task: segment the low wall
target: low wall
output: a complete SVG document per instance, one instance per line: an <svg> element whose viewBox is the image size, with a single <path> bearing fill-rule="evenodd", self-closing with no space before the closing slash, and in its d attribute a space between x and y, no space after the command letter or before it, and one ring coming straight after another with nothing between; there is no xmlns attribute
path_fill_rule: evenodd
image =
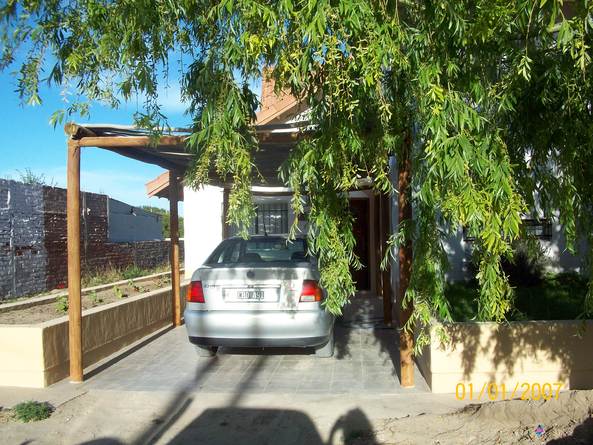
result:
<svg viewBox="0 0 593 445"><path fill-rule="evenodd" d="M68 317L63 317L35 325L0 325L0 386L44 387L63 379L69 375ZM171 289L160 289L119 302L104 305L84 311L82 320L83 338L83 365L87 367L112 354L147 335L171 324L172 318ZM183 284L180 288L183 302L187 284Z"/></svg>
<svg viewBox="0 0 593 445"><path fill-rule="evenodd" d="M485 383L505 384L507 391L512 391L516 384L530 383L563 383L562 389L593 389L593 320L585 321L542 321L512 322L505 324L482 322L474 322L434 324L431 329L431 343L417 359L418 366L433 393L454 393L458 383L472 384L479 391ZM449 344L441 344L435 330L441 326L451 339Z"/></svg>

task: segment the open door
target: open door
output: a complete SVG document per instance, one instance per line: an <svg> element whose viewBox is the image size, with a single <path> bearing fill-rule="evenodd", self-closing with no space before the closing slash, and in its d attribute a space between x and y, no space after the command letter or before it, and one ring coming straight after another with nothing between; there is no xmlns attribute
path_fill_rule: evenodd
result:
<svg viewBox="0 0 593 445"><path fill-rule="evenodd" d="M352 269L351 272L356 285L357 290L370 290L370 271L369 267L370 261L369 249L370 243L370 209L369 200L365 198L352 198L350 201L350 209L354 218L353 227L353 233L356 239L355 252L363 264L363 268L359 270Z"/></svg>

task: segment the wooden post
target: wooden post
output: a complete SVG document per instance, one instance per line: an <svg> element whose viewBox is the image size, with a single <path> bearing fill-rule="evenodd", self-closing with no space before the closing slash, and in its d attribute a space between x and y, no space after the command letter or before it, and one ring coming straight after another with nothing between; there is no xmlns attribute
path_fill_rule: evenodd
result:
<svg viewBox="0 0 593 445"><path fill-rule="evenodd" d="M400 245L398 254L399 260L399 288L398 297L399 303L400 353L401 387L414 387L414 370L413 351L414 345L413 334L406 332L403 328L410 318L413 308L411 302L405 309L403 306L403 299L407 290L410 281L413 253L413 248L411 239L407 239ZM398 206L399 224L410 224L412 217L412 209L410 200L411 166L410 154L411 140L407 135L401 155L398 160L398 188L399 192L398 201Z"/></svg>
<svg viewBox="0 0 593 445"><path fill-rule="evenodd" d="M181 310L180 287L180 271L179 248L178 202L179 196L179 183L176 170L169 170L169 193L170 215L170 252L172 296L172 321L174 326L181 326Z"/></svg>
<svg viewBox="0 0 593 445"><path fill-rule="evenodd" d="M379 265L387 252L387 244L390 232L390 200L388 195L383 194L379 196L380 210L380 229L381 257L379 260ZM381 271L382 279L383 312L385 325L391 326L393 321L392 317L393 309L392 300L391 273L390 262L387 262L386 269Z"/></svg>
<svg viewBox="0 0 593 445"><path fill-rule="evenodd" d="M80 224L80 147L76 141L70 139L68 143L67 168L67 241L68 263L68 288L69 346L70 381L75 382L83 382L82 329L81 284Z"/></svg>
<svg viewBox="0 0 593 445"><path fill-rule="evenodd" d="M373 241L375 249L375 261L376 265L375 280L375 288L377 296L383 296L382 274L380 268L381 261L383 253L383 248L381 239L381 215L380 210L381 206L380 204L381 194L373 194L373 201L374 208L373 215Z"/></svg>
<svg viewBox="0 0 593 445"><path fill-rule="evenodd" d="M227 217L229 205L229 198L230 192L229 188L224 187L223 192L223 206L221 218L222 228L222 238L225 239L229 238L230 234L230 227L227 221Z"/></svg>

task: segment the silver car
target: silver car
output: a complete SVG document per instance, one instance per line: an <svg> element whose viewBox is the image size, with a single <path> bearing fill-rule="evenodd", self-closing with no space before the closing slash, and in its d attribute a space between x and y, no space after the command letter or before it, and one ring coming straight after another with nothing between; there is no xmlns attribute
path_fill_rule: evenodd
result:
<svg viewBox="0 0 593 445"><path fill-rule="evenodd" d="M249 239L231 238L223 241L200 268L193 273L184 314L189 339L196 347L201 356L214 356L219 346L240 347L313 347L319 357L332 357L334 344L333 331L334 317L321 306L326 292L318 285L319 275L315 260L307 255L306 239L300 238L290 241L284 236L254 236Z"/></svg>

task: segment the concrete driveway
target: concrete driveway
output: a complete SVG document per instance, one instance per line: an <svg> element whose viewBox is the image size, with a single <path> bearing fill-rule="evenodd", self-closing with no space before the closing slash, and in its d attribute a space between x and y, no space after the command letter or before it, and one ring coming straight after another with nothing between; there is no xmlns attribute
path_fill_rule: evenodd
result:
<svg viewBox="0 0 593 445"><path fill-rule="evenodd" d="M248 393L311 393L315 394L370 393L392 394L402 392L395 365L398 361L397 337L393 329L352 329L336 326L336 344L334 357L329 359L317 358L312 350L292 349L244 349L222 348L214 358L199 358L187 339L184 329L172 330L89 380L86 386L96 389L153 391L158 390L180 390L207 393L234 393L241 395ZM416 373L417 385L413 391L429 391L421 375Z"/></svg>
<svg viewBox="0 0 593 445"><path fill-rule="evenodd" d="M43 390L0 388L0 405L9 407L23 400L47 400L58 408L50 419L32 424L0 423L0 435L3 443L90 443L95 444L144 443L252 444L353 443L351 439L368 434L384 419L424 413L443 413L463 405L451 395L434 395L429 392L420 374L416 373L416 389L400 388L395 365L398 357L395 331L391 329L358 329L336 326L336 355L330 359L315 358L311 351L279 350L244 350L222 349L215 358L199 358L187 340L184 327L169 330L141 347L132 347L126 356L116 361L107 361L90 373L83 384L71 384L65 381Z"/></svg>

